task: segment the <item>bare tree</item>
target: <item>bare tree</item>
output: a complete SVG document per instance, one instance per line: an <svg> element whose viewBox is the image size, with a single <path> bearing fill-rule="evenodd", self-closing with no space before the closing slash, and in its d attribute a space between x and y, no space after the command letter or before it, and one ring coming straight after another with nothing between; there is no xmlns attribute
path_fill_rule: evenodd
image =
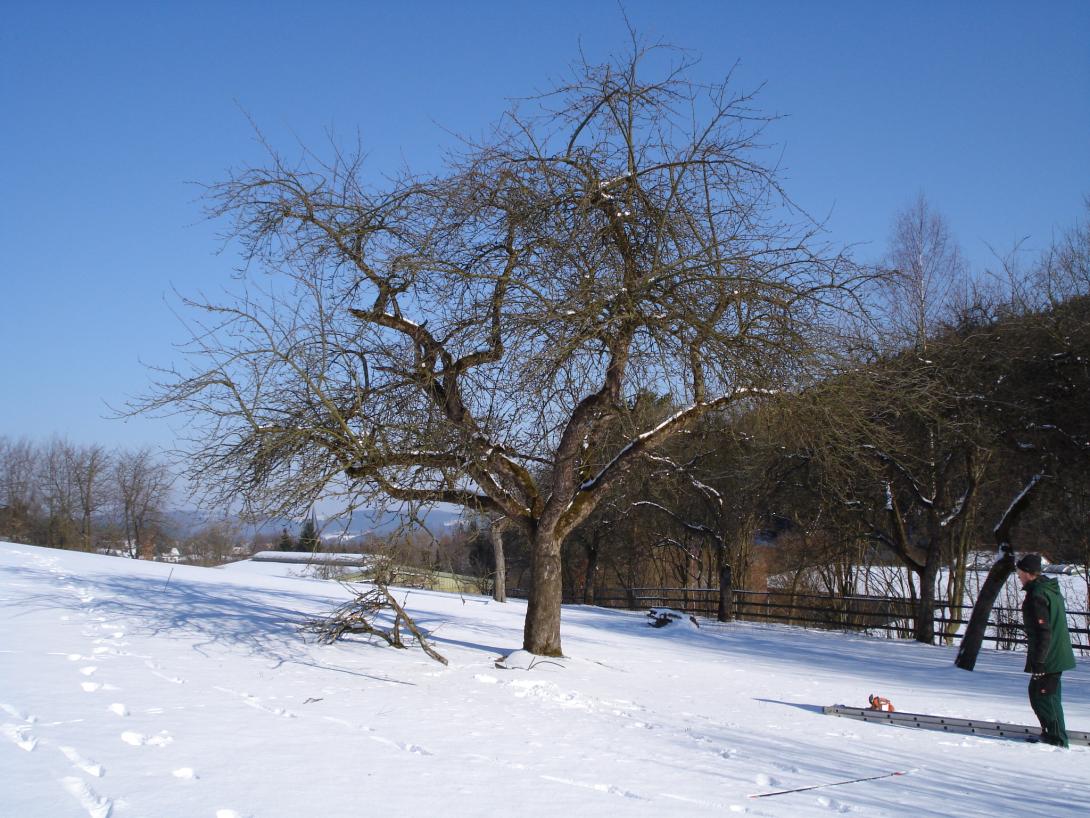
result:
<svg viewBox="0 0 1090 818"><path fill-rule="evenodd" d="M1048 309L1003 318L978 331L967 358L977 364L967 379L967 390L974 394L996 437L1005 478L992 493L1006 504L992 533L998 547L997 558L978 594L955 665L972 671L984 637L994 603L1015 566L1014 532L1018 530L1023 550L1037 514L1040 533L1037 548L1055 554L1078 552L1076 542L1085 536L1084 527L1090 447L1090 422L1086 410L1086 395L1090 388L1090 298L1078 294L1059 304L1051 301L1056 291L1050 287L1043 292ZM1054 250L1045 256L1045 264L1058 251ZM1083 240L1090 247L1090 231Z"/></svg>
<svg viewBox="0 0 1090 818"><path fill-rule="evenodd" d="M891 273L884 279L889 324L884 335L897 347L907 344L923 350L934 330L949 314L954 299L965 285L966 266L959 247L945 218L935 210L921 192L914 202L897 214L892 231L886 261Z"/></svg>
<svg viewBox="0 0 1090 818"><path fill-rule="evenodd" d="M530 542L532 573L523 648L536 654L560 655L561 545L637 459L717 409L800 382L805 364L825 346L857 271L843 258L812 248L813 229L782 222L787 206L773 173L754 159L764 118L726 81L703 85L690 79L694 64L676 50L635 47L619 64L576 66L570 83L508 111L486 144L469 144L435 177L406 176L376 186L355 155L291 165L274 154L266 168L244 170L209 190L214 215L230 218L248 264L278 275L262 288L252 282L228 304L194 302L193 369L166 371L144 409L181 410L196 423L188 477L210 501L228 504L240 497L251 511L301 513L320 495L341 497L346 505L448 502L508 518ZM583 452L598 450L628 397L646 387L671 394L680 411L617 446L603 467L592 469Z"/></svg>
<svg viewBox="0 0 1090 818"><path fill-rule="evenodd" d="M660 508L659 520L670 519L674 525L705 545L700 568L707 578L705 585L717 585L719 592L717 618L726 622L733 616L735 588L751 589L755 567L753 544L762 520L766 518L784 479L780 466L784 441L768 434L769 411L752 411L732 417L726 414L709 417L700 429L673 444L670 451L648 457L660 465L654 481L656 486L669 486L676 498L672 508Z"/></svg>
<svg viewBox="0 0 1090 818"><path fill-rule="evenodd" d="M70 548L77 544L78 534L75 519L79 503L75 475L73 470L72 443L56 437L42 448L38 463L39 469L38 480L47 517L45 546L62 548Z"/></svg>
<svg viewBox="0 0 1090 818"><path fill-rule="evenodd" d="M207 524L187 537L181 544L183 551L191 561L206 565L218 565L229 560L235 550L241 543L241 530L238 523L227 520L218 520Z"/></svg>
<svg viewBox="0 0 1090 818"><path fill-rule="evenodd" d="M1033 274L1034 289L1043 303L1053 305L1074 297L1090 295L1090 195L1085 200L1085 208L1081 220L1054 241L1035 267Z"/></svg>
<svg viewBox="0 0 1090 818"><path fill-rule="evenodd" d="M982 463L986 460L978 419L958 409L957 368L946 364L955 357L941 358L937 343L925 359L913 348L832 379L788 401L776 428L789 456L805 466L805 479L814 495L812 508L798 519L802 529L815 531L813 542L830 548L829 555L858 562L861 537L887 548L917 580L908 588L916 600L915 639L929 643L933 640L938 577L953 553L963 553L978 498Z"/></svg>
<svg viewBox="0 0 1090 818"><path fill-rule="evenodd" d="M38 454L35 446L25 439L15 440L0 437L0 537L16 542L29 542L39 502L37 474L38 470Z"/></svg>
<svg viewBox="0 0 1090 818"><path fill-rule="evenodd" d="M733 615L733 596L736 557L743 549L741 542L752 536L755 525L750 516L743 522L737 518L733 501L738 498L738 493L725 498L722 480L715 480L705 462L713 452L699 451L683 460L660 454L648 455L657 467L652 484L648 486L647 496L654 497L665 486L674 497L671 503L651 499L640 500L635 505L655 510L675 529L684 532L687 540L695 540L697 548L690 550L688 544L666 536L661 540L673 544L702 572L705 547L710 551L719 593L717 616L719 621L729 621ZM722 432L724 439L731 433L726 427ZM733 466L742 472L741 463L735 462Z"/></svg>
<svg viewBox="0 0 1090 818"><path fill-rule="evenodd" d="M870 445L866 448L878 462L882 498L871 507L878 514L864 514L873 536L890 548L919 579L919 604L915 637L929 643L933 638L933 614L938 572L944 563L964 574L968 526L981 473L981 461L988 456L971 440L972 423L959 418L946 380L922 354L950 316L966 285L966 264L945 218L933 208L921 192L913 203L896 215L887 257L891 272L884 280L889 318L882 340L896 349L916 351L920 358L903 351L899 360L883 366L883 387L893 387L887 399L901 410L895 426L893 445ZM867 411L880 415L876 404Z"/></svg>
<svg viewBox="0 0 1090 818"><path fill-rule="evenodd" d="M150 539L154 528L158 522L169 491L171 480L167 467L156 459L154 452L148 447L120 453L114 463L115 502L118 514L122 522L126 544L132 558L153 557L154 546Z"/></svg>
<svg viewBox="0 0 1090 818"><path fill-rule="evenodd" d="M80 529L81 547L85 550L91 550L93 546L93 521L95 516L106 507L109 499L107 481L111 459L105 448L97 444L79 446L69 446L66 452L69 462L68 468L75 486L77 503L80 516Z"/></svg>

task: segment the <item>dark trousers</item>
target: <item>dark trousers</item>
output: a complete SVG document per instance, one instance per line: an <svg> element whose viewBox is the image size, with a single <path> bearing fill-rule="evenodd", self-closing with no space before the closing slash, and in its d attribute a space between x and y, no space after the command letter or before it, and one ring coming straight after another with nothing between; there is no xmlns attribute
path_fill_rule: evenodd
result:
<svg viewBox="0 0 1090 818"><path fill-rule="evenodd" d="M1043 741L1058 746L1069 747L1061 701L1061 673L1049 673L1030 680L1029 687L1029 699L1031 706L1041 725Z"/></svg>

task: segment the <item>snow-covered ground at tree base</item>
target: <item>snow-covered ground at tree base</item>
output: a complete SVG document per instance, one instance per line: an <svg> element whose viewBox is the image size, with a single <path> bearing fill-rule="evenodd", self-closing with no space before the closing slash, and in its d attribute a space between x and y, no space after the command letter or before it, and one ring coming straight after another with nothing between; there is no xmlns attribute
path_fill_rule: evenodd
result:
<svg viewBox="0 0 1090 818"><path fill-rule="evenodd" d="M305 816L708 816L730 814L814 816L838 813L905 816L1084 815L1090 810L1090 750L897 728L821 715L823 704L865 705L870 692L890 698L898 710L1033 724L1021 654L985 650L973 674L953 667L955 648L751 623L653 629L641 613L567 606L563 613L564 659L509 663L517 669L497 669L496 660L520 647L524 602L403 590L397 595L451 663L446 668L417 650L399 650L356 640L324 646L302 637L298 624L345 601L348 592L335 582L293 577L293 565L245 563L210 570L0 543L0 815L16 818L299 818ZM1085 659L1062 679L1068 727L1090 731L1090 670ZM757 799L751 795L897 772L906 775Z"/></svg>

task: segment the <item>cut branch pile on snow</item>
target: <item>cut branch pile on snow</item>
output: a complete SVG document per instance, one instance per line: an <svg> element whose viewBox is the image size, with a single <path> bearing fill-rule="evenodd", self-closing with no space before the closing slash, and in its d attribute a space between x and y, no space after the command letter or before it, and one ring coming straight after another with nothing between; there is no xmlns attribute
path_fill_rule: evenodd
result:
<svg viewBox="0 0 1090 818"><path fill-rule="evenodd" d="M347 634L362 633L379 637L392 647L405 649L415 641L428 656L444 665L448 665L448 660L436 651L430 644L423 633L385 585L379 584L365 592L357 592L353 599L334 610L328 617L308 622L303 626L305 630L315 633L322 644L331 644ZM394 613L392 627L386 629L376 624L376 620L386 611ZM408 645L403 639L401 632L402 625L412 634Z"/></svg>

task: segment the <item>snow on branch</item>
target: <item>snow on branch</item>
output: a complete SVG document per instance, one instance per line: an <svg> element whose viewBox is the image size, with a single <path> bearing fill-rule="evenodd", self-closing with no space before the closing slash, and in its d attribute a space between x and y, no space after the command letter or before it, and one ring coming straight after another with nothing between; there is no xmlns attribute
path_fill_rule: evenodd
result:
<svg viewBox="0 0 1090 818"><path fill-rule="evenodd" d="M954 505L950 512L940 520L939 527L946 527L961 515L969 496L972 491L972 487L968 487L963 493Z"/></svg>
<svg viewBox="0 0 1090 818"><path fill-rule="evenodd" d="M642 506L658 509L669 516L685 529L714 539L718 539L717 533L712 529L704 524L689 522L680 517L674 512L658 503L651 501L640 501L633 503L633 507Z"/></svg>
<svg viewBox="0 0 1090 818"><path fill-rule="evenodd" d="M869 444L864 444L862 448L869 450L882 462L890 466L904 477L910 486L918 501L923 505L930 508L934 506L935 498L926 496L921 487L906 466L890 455Z"/></svg>
<svg viewBox="0 0 1090 818"><path fill-rule="evenodd" d="M620 450L616 456L595 475L581 484L578 491L584 492L592 490L602 483L616 468L620 462L629 458L633 452L654 446L671 433L674 428L695 420L708 412L747 396L757 395L768 396L779 394L781 390L758 388L741 388L712 401L697 403L679 411L664 420L654 428L639 435Z"/></svg>
<svg viewBox="0 0 1090 818"><path fill-rule="evenodd" d="M1008 507L993 530L997 542L1002 550L1009 540L1009 532L1028 503L1029 497L1035 489L1046 476L1045 471L1034 474Z"/></svg>

